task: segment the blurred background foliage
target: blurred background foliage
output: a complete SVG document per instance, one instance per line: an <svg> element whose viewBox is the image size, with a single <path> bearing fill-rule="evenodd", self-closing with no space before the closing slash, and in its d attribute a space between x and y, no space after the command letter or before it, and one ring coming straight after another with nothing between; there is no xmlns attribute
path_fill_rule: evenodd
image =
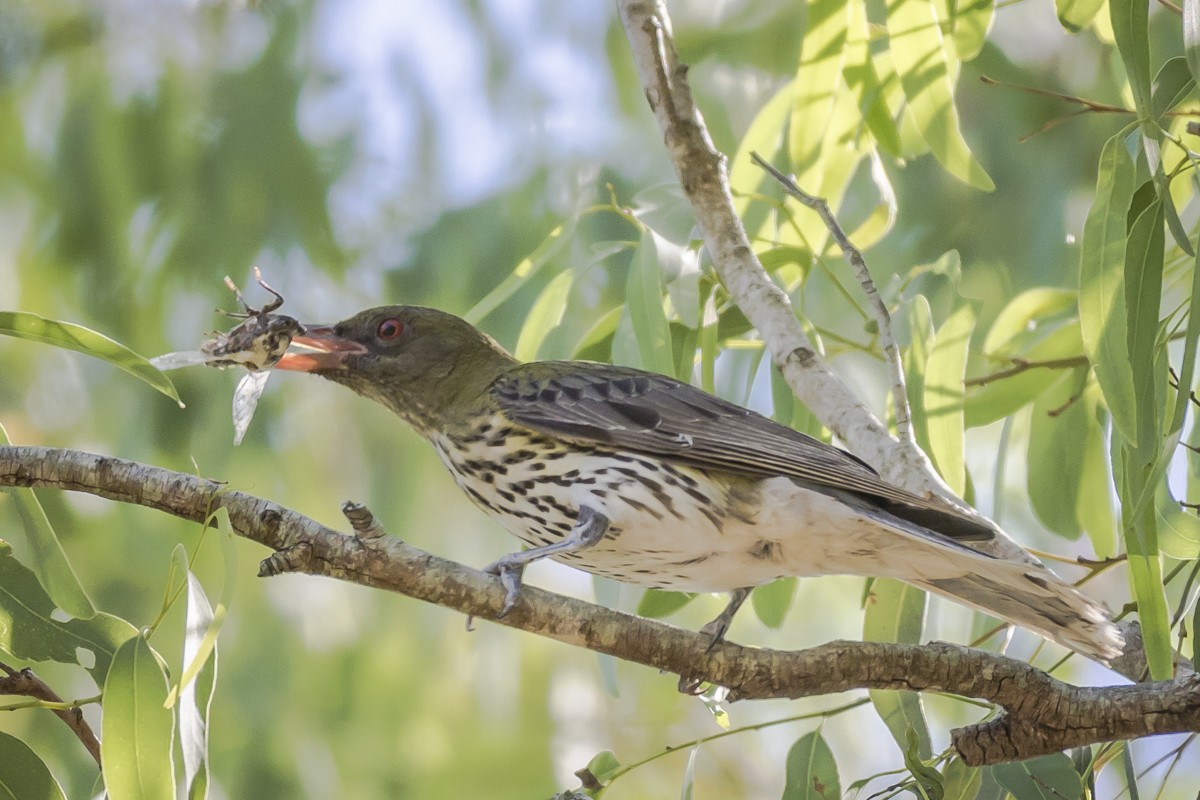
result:
<svg viewBox="0 0 1200 800"><path fill-rule="evenodd" d="M309 0L281 3L12 0L0 5L0 307L85 324L147 355L196 347L205 331L229 325L213 308L235 309L223 275L247 287L252 264L288 299L283 311L305 320L333 320L382 303L428 304L468 316L523 356L608 358L679 374L820 436L823 432L772 378L754 334L711 279L609 2ZM1013 87L1033 87L1133 107L1103 4L1051 2L929 4L945 23L958 118L973 157L955 149L953 126L919 122L904 101L902 48L889 47L885 4L863 3L847 39L827 24L847 3L738 0L672 3L677 42L718 147L729 155L740 208L762 255L840 371L882 415L886 382L860 296L816 220L780 207L780 194L747 159L755 147L798 175L803 188L828 196L867 255L908 343L921 350L950 319L971 338L968 373L978 377L1012 364L987 353L1042 359L1078 356L1080 345L1052 334L1074 322L1081 239L1102 145L1133 116L1095 113L1067 119L1077 104ZM220 644L220 674L211 713L214 797L540 797L576 785L572 773L607 748L627 763L722 729L711 711L664 676L490 625L468 634L456 614L340 583L290 576L264 581L252 577L262 549L239 540L237 581ZM272 379L244 445L232 448L228 401L237 375L200 369L173 374L186 410L101 361L0 336L0 418L14 442L91 450L217 478L338 527L341 500L366 501L392 533L449 558L481 566L515 545L460 496L428 448L381 408L299 375ZM1094 387L1070 414L1049 416L1078 394L1069 372L1039 370L1015 390L969 392L960 486L1023 543L1066 555L1112 555L1115 539L1101 401ZM860 706L806 738L814 720L740 734L702 747L691 768L683 751L627 774L609 797L671 797L690 773L700 797L772 797L785 790L785 756L831 749L845 786L906 762L874 710ZM47 492L39 496L97 607L143 626L158 614L174 545L198 543L197 526L89 497ZM779 588L734 626L736 640L784 649L862 635L862 580L831 577ZM74 798L88 795L96 770L62 725L47 713L0 714L0 728L30 743ZM675 605L547 563L528 571L532 583L645 611ZM729 707L734 727L836 707L842 697ZM958 608L935 603L924 635L968 642L989 625ZM947 728L979 717L978 708L930 696L933 753L945 749ZM1182 52L1179 17L1155 7L1149 23L1156 64ZM1144 781L1156 789L1173 752L1190 739L1135 742L1128 758L1139 769L1168 756ZM68 698L96 693L83 669L40 663L37 671ZM222 592L223 553L210 536L193 567L212 598ZM183 611L179 603L151 641L178 671ZM1163 308L1186 299L1191 263L1168 259ZM963 776L961 797L1003 797L1012 777ZM14 504L0 495L0 533L26 559ZM1088 585L1118 609L1129 594L1116 570ZM722 600L701 597L671 618L692 627L711 617ZM1162 798L1192 797L1196 761L1165 782ZM1053 664L1034 637L1018 631L1009 652ZM1062 672L1081 681L1107 681L1105 671L1074 658ZM1172 185L1189 227L1192 180ZM1101 796L1112 797L1124 783L1112 770L1100 776ZM795 87L804 85L816 112L796 115ZM791 83L798 63L830 84ZM1178 468L1175 494L1187 494L1188 473ZM952 316L968 302L974 319Z"/></svg>

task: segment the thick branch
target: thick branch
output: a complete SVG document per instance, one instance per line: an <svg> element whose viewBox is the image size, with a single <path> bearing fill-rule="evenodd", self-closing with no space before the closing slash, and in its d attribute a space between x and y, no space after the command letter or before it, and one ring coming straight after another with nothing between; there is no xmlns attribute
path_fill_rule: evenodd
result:
<svg viewBox="0 0 1200 800"><path fill-rule="evenodd" d="M479 571L436 557L383 534L363 509L348 509L357 534L347 536L266 500L231 490L216 482L129 461L73 451L34 447L0 447L0 486L61 488L149 507L187 519L202 522L213 509L224 507L237 534L279 551L264 562L260 575L289 571L323 575L400 593L488 620L655 668L728 686L734 699L794 698L870 688L938 691L985 699L1006 709L1000 718L953 732L953 741L968 764L985 764L1030 757L1099 741L1181 731L1200 731L1200 678L1193 673L1171 682L1099 688L1071 687L1022 662L998 655L940 642L924 646L838 641L803 651L787 652L749 648L726 642L710 649L710 637L526 586L514 610L499 620L505 593L498 580Z"/></svg>

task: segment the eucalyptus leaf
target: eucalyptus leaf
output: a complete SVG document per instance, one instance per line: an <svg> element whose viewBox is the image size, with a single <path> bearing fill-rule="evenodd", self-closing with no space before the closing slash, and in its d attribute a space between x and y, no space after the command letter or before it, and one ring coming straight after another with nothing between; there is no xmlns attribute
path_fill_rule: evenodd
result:
<svg viewBox="0 0 1200 800"><path fill-rule="evenodd" d="M126 641L116 653L104 684L101 758L109 800L160 800L175 797L174 766L172 756L174 721L172 710L164 706L168 691L167 679L162 664L143 635L139 634Z"/></svg>
<svg viewBox="0 0 1200 800"><path fill-rule="evenodd" d="M0 732L0 800L66 800L63 790L41 758L23 741L8 733Z"/></svg>
<svg viewBox="0 0 1200 800"><path fill-rule="evenodd" d="M841 792L837 766L831 749L817 730L802 736L792 744L786 758L786 782L781 800L840 800Z"/></svg>

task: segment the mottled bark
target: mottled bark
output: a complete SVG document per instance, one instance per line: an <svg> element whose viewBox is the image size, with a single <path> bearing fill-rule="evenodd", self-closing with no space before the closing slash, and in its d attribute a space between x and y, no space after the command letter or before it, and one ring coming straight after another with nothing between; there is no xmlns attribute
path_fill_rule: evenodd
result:
<svg viewBox="0 0 1200 800"><path fill-rule="evenodd" d="M799 652L754 649L727 642L709 650L710 637L527 586L510 614L498 619L505 593L497 578L414 548L383 532L364 508L346 506L356 533L345 535L277 504L230 489L221 483L125 460L74 451L36 447L0 447L0 486L64 488L152 508L201 523L217 508L225 508L236 533L277 551L260 566L260 575L296 572L325 576L396 592L480 618L662 670L727 686L733 699L796 698L867 688L931 690L984 699L1002 707L1006 713L993 721L955 731L952 740L968 764L986 764L1030 757L1088 743L1161 733L1200 730L1200 679L1193 672L1169 682L1082 689L1063 683L1025 663L996 654L939 642L925 646L837 641Z"/></svg>

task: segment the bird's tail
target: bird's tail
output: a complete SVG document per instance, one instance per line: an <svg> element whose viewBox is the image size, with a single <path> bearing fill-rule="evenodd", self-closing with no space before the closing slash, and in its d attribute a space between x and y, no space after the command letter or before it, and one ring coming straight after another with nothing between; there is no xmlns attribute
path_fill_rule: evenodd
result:
<svg viewBox="0 0 1200 800"><path fill-rule="evenodd" d="M995 559L988 564L987 575L975 570L960 576L908 580L918 587L947 597L1035 632L1073 651L1106 664L1122 652L1124 639L1105 607L1089 598L1045 568L1036 565Z"/></svg>

